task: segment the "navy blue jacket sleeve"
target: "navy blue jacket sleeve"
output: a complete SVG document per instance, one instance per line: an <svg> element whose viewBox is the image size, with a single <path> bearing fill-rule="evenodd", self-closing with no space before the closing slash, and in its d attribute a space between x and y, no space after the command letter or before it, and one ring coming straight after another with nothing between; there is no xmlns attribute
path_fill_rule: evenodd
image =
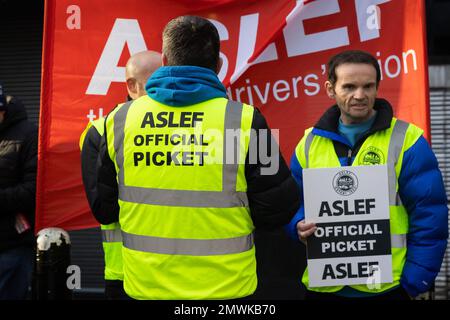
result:
<svg viewBox="0 0 450 320"><path fill-rule="evenodd" d="M303 220L305 216L304 211L303 187L302 168L294 152L294 154L291 159L291 171L294 179L299 187L299 191L300 205L296 213L289 223L285 227L288 234L293 240L299 241L299 239L296 226L299 221Z"/></svg>
<svg viewBox="0 0 450 320"><path fill-rule="evenodd" d="M430 289L440 269L447 244L448 232L448 216L447 199L442 177L437 160L426 140L421 136L413 146L404 153L402 168L399 180L399 189L400 197L409 215L409 231L407 239L407 253L406 262L402 273L401 284L411 296L415 296Z"/></svg>

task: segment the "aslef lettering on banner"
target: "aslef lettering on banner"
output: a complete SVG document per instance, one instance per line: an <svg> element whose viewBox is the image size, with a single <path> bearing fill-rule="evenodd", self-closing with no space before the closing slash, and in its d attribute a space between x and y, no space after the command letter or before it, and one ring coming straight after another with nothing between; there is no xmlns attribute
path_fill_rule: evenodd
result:
<svg viewBox="0 0 450 320"><path fill-rule="evenodd" d="M338 0L318 0L306 3L302 0L298 0L295 7L286 19L286 26L283 30L283 37L289 58L346 46L351 43L347 26L327 30L311 34L305 33L304 21L320 17L341 13L341 8ZM125 82L125 67L117 65L124 50L128 46L130 55L147 49L147 45L141 28L137 19L116 18L86 91L86 95L107 95L111 82ZM235 68L229 78L232 85L252 65L278 60L279 56L275 42L271 42L255 57L256 42L260 25L259 12L240 16L239 29L239 39L231 39L237 42L237 54L235 58ZM381 28L381 10L379 6L391 0L354 0L357 24L361 42L375 39L380 37L379 29ZM76 11L77 6L70 6L67 12L72 14L67 20L68 29L79 28L80 21L79 17L80 11ZM233 64L232 59L222 52L220 52L223 64L218 76L222 82L229 73L228 67ZM217 28L221 41L229 41L229 33L225 24L215 19L209 19ZM279 82L275 87L274 97L287 90L286 83ZM317 88L317 83L310 81L313 76L305 79L305 85ZM289 98L287 94L282 94L277 100L282 101ZM259 91L260 97L268 95L264 92ZM311 91L307 90L306 95L315 95ZM296 78L293 82L299 82L301 78ZM348 23L354 24L354 20Z"/></svg>
<svg viewBox="0 0 450 320"><path fill-rule="evenodd" d="M392 263L389 212L388 176L386 165L373 165L333 168L307 169L303 170L305 209L305 217L307 222L315 222L318 230L307 240L307 248L309 280L309 287L364 284L372 286L392 282Z"/></svg>

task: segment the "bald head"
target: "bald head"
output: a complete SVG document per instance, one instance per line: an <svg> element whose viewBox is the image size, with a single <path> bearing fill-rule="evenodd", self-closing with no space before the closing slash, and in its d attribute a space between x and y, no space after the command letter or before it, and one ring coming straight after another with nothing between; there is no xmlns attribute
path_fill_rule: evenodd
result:
<svg viewBox="0 0 450 320"><path fill-rule="evenodd" d="M161 54L155 51L142 51L131 56L128 61L126 65L126 79L128 94L132 99L136 99L146 94L145 89L145 85L148 79L156 69L160 67L162 62L161 58Z"/></svg>

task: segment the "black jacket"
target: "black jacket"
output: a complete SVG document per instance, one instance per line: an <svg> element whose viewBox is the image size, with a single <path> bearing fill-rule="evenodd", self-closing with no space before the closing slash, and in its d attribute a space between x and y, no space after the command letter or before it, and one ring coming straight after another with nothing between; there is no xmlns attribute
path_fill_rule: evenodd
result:
<svg viewBox="0 0 450 320"><path fill-rule="evenodd" d="M114 212L118 211L118 205L117 200L111 200L101 201L99 196L98 187L98 176L97 169L100 165L99 150L102 138L96 128L93 126L88 130L84 139L81 151L81 167L82 179L85 192L90 208L95 217L99 222L104 224L104 215L109 212ZM117 194L117 186L111 183L112 194Z"/></svg>
<svg viewBox="0 0 450 320"><path fill-rule="evenodd" d="M279 169L274 175L261 175L261 169L271 164L263 165L264 161L258 156L256 163L250 164L249 154L247 156L245 170L247 185L247 193L252 219L256 228L263 229L273 229L288 223L298 209L300 202L298 186L293 178L277 145ZM107 224L118 221L119 210L118 199L118 192L115 168L107 153L106 142L104 138L101 139L96 129L90 129L87 134L83 147L82 159L91 159L91 164L86 167L98 164L98 187L99 201L90 200L91 208L98 222ZM266 145L270 145L271 134L265 119L259 111L255 109L251 128L259 132L267 132L256 139L263 137L269 141ZM100 161L93 154L95 150L95 141L102 141ZM95 179L96 176L86 170L86 174L82 174L86 185L94 185L86 181L86 179ZM258 141L254 141L255 145L259 145Z"/></svg>
<svg viewBox="0 0 450 320"><path fill-rule="evenodd" d="M37 127L27 120L27 115L23 104L18 100L13 98L8 105L4 120L0 125L0 252L12 248L24 245L29 246L34 246L34 238L33 234L34 224L35 199L37 158ZM29 230L19 234L15 227L16 219L18 213L22 213L30 226Z"/></svg>

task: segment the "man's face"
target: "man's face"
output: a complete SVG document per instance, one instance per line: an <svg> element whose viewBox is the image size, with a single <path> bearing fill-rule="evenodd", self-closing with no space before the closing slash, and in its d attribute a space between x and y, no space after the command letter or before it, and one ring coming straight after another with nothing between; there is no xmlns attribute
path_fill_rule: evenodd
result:
<svg viewBox="0 0 450 320"><path fill-rule="evenodd" d="M373 108L377 94L376 71L373 65L361 63L346 63L338 66L335 71L337 80L334 86L328 81L325 84L328 96L335 100L341 112L341 119L344 124L354 124L361 123L368 120L374 113Z"/></svg>

